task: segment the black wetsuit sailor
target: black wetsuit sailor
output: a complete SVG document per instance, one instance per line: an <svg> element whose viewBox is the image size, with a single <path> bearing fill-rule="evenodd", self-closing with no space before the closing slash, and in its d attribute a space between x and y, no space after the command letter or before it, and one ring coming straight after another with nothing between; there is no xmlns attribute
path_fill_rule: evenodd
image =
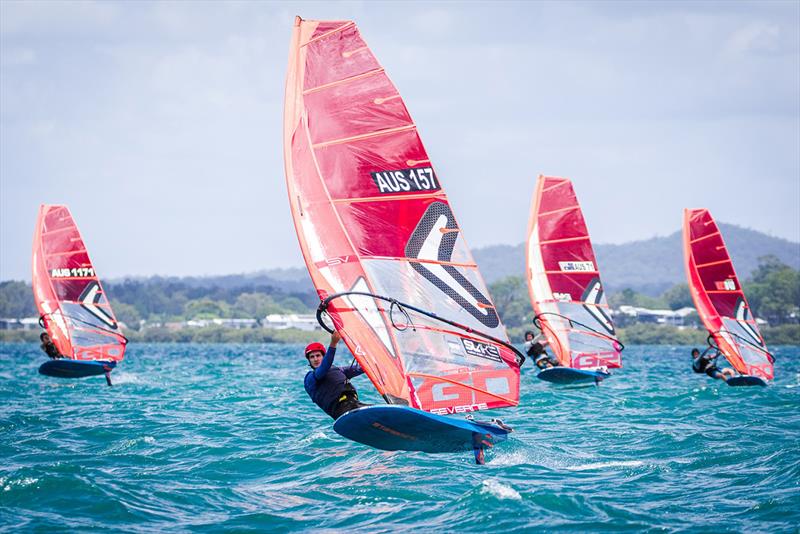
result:
<svg viewBox="0 0 800 534"><path fill-rule="evenodd" d="M731 370L726 368L721 370L717 365L716 360L720 355L719 351L714 351L713 356L711 353L713 347L709 347L701 354L697 348L693 349L691 353L692 357L692 368L695 373L701 374L706 373L710 378L726 380L735 373Z"/></svg>
<svg viewBox="0 0 800 534"><path fill-rule="evenodd" d="M357 392L349 379L364 373L363 369L356 363L346 368L342 368L332 365L334 359L337 343L341 339L337 331L331 337L331 342L326 352L322 343L312 343L305 348L305 355L312 369L306 374L304 382L305 388L313 402L334 419L351 410L368 405L359 402Z"/></svg>
<svg viewBox="0 0 800 534"><path fill-rule="evenodd" d="M545 349L548 344L546 336L542 333L535 337L530 330L525 333L525 341L524 346L527 356L534 358L534 362L538 368L543 369L559 366L558 360L548 354Z"/></svg>
<svg viewBox="0 0 800 534"><path fill-rule="evenodd" d="M40 347L51 359L55 359L64 358L63 354L60 354L57 348L51 339L48 333L44 332L40 336L41 343Z"/></svg>

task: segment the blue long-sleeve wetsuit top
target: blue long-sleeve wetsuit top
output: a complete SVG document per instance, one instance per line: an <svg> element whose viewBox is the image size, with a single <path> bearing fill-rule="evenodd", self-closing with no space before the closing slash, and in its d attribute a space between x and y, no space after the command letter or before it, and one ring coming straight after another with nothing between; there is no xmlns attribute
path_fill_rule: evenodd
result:
<svg viewBox="0 0 800 534"><path fill-rule="evenodd" d="M304 381L305 388L313 402L329 415L334 418L334 410L344 391L353 387L349 383L349 379L364 373L363 369L356 363L346 368L332 366L336 350L336 347L329 347L320 365L317 369L309 371L306 375Z"/></svg>

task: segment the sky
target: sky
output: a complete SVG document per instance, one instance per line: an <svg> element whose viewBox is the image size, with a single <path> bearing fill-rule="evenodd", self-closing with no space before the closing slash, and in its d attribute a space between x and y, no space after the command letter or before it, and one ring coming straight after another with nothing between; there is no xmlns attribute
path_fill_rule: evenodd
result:
<svg viewBox="0 0 800 534"><path fill-rule="evenodd" d="M470 247L523 242L534 184L539 174L571 177L595 243L623 243L678 231L684 207L708 207L717 219L795 241L800 240L800 2L326 2L30 2L0 1L0 280L30 279L32 232L40 203L66 203L71 209L102 278L149 275L214 275L303 265L286 196L282 144L283 97L289 41L294 18L353 20L404 98Z"/></svg>

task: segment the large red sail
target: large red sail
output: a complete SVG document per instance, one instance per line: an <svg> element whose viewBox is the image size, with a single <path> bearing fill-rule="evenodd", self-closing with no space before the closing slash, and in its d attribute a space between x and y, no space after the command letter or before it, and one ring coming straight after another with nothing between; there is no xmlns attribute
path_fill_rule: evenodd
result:
<svg viewBox="0 0 800 534"><path fill-rule="evenodd" d="M85 360L120 361L124 356L126 340L119 330L118 324L98 278L78 229L67 207L62 205L42 205L39 211L33 242L32 265L33 269L32 282L34 297L43 324L61 354L70 359Z"/></svg>
<svg viewBox="0 0 800 534"><path fill-rule="evenodd" d="M297 17L293 31L287 79L284 124L286 178L292 214L306 265L321 298L344 292L350 293L332 301L328 310L348 346L387 402L403 404L437 413L451 413L516 405L519 398L519 370L515 355L481 277L405 104L352 21L306 21ZM371 296L383 296L431 312L448 323Z"/></svg>
<svg viewBox="0 0 800 534"><path fill-rule="evenodd" d="M621 367L621 346L618 342L601 281L599 271L584 218L570 180L564 178L540 176L533 197L528 229L527 250L527 277L531 303L537 315L537 319L561 365L579 369L616 368Z"/></svg>
<svg viewBox="0 0 800 534"><path fill-rule="evenodd" d="M689 287L701 320L728 361L739 373L771 380L773 376L773 359L767 349L746 299L719 229L708 209L685 209L684 214L683 230L684 256Z"/></svg>

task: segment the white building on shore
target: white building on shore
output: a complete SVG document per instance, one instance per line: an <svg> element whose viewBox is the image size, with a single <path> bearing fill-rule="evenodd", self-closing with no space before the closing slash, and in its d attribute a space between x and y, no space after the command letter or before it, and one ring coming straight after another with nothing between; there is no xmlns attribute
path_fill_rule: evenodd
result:
<svg viewBox="0 0 800 534"><path fill-rule="evenodd" d="M676 310L656 309L652 309L637 307L626 305L622 305L617 310L617 314L629 317L640 323L649 323L662 324L676 326L684 326L686 323L686 318L696 313L695 308L690 307L686 307Z"/></svg>
<svg viewBox="0 0 800 534"><path fill-rule="evenodd" d="M268 314L263 321L263 327L267 329L280 330L293 328L306 331L323 330L316 320L316 316L311 314Z"/></svg>
<svg viewBox="0 0 800 534"><path fill-rule="evenodd" d="M193 328L203 328L211 326L221 326L226 328L239 329L254 328L258 326L258 322L256 319L240 318L216 318L212 319L198 319L190 320L185 322L186 327Z"/></svg>
<svg viewBox="0 0 800 534"><path fill-rule="evenodd" d="M35 330L40 329L39 321L38 317L32 317L28 318L23 318L19 319L15 318L0 318L0 330Z"/></svg>

